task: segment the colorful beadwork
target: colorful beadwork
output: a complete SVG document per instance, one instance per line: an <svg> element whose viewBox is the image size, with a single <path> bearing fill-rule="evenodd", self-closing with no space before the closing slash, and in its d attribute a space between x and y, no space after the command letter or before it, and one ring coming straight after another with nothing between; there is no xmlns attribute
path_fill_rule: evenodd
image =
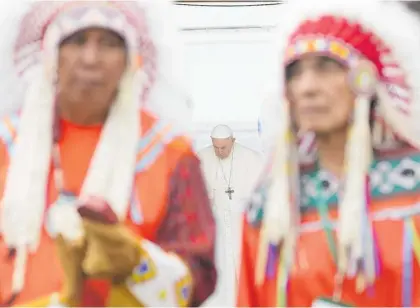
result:
<svg viewBox="0 0 420 308"><path fill-rule="evenodd" d="M138 283L142 283L146 281L150 280L156 277L157 271L156 266L151 258L147 252L142 250L142 257L140 261L138 266L135 268L131 277L132 282L137 284Z"/></svg>
<svg viewBox="0 0 420 308"><path fill-rule="evenodd" d="M176 292L176 296L179 307L187 307L192 294L192 279L190 275L185 276L176 282L175 288Z"/></svg>
<svg viewBox="0 0 420 308"><path fill-rule="evenodd" d="M366 61L359 61L357 65L351 68L349 76L350 78L350 84L355 92L356 93L367 95L374 95L378 81L378 75L375 67L370 62Z"/></svg>
<svg viewBox="0 0 420 308"><path fill-rule="evenodd" d="M318 38L316 39L299 39L293 44L288 47L286 51L286 57L285 62L289 63L300 57L305 54L310 53L324 53L345 62L345 63L350 64L354 62L358 57L357 53L349 46L337 40L325 38Z"/></svg>

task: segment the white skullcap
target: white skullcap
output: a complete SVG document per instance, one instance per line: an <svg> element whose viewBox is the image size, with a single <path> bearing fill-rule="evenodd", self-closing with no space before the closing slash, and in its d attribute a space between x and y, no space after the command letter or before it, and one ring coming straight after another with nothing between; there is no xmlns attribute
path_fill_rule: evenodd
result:
<svg viewBox="0 0 420 308"><path fill-rule="evenodd" d="M221 124L213 128L212 132L211 133L211 138L219 139L223 139L233 137L233 133L232 129L229 126Z"/></svg>

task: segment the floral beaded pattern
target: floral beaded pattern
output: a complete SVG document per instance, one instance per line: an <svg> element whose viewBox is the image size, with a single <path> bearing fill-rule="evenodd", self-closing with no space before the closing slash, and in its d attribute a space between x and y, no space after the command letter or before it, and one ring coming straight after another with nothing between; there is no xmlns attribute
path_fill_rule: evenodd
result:
<svg viewBox="0 0 420 308"><path fill-rule="evenodd" d="M399 156L390 158L379 158L373 162L370 171L370 189L372 199L382 199L412 193L420 190L420 153L417 152L410 155ZM303 214L316 211L317 198L321 195L322 199L326 201L329 208L333 208L337 207L341 187L338 179L325 171L317 169L315 165L301 174L301 211ZM254 192L247 209L246 216L249 223L257 227L261 223L264 211L264 205L267 199L267 194L269 186L269 182L265 182L260 184ZM403 209L395 209L394 215L402 218L408 216L420 213L420 206L414 206L412 210ZM318 183L321 183L322 190L320 193L317 188ZM378 217L382 217L382 213L377 213ZM304 225L302 229L306 229Z"/></svg>

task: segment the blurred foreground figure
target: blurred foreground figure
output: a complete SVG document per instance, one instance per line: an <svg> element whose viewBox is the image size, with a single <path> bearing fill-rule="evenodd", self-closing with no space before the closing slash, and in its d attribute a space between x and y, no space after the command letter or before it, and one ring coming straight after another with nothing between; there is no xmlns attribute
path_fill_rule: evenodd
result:
<svg viewBox="0 0 420 308"><path fill-rule="evenodd" d="M238 306L263 306L338 307L348 305L357 307L370 306L420 306L420 300L420 215L420 124L420 58L416 56L420 53L420 21L402 5L396 2L364 1L316 1L312 3L297 0L284 5L281 26L278 34L280 79L272 97L281 107L279 112L273 109L271 120L279 123L272 159L262 177L247 211L243 235L242 262Z"/></svg>
<svg viewBox="0 0 420 308"><path fill-rule="evenodd" d="M215 227L198 158L193 154L190 143L176 127L177 123L169 123L143 109L149 102L181 106L184 102L178 99L159 101L172 91L165 84L173 72L171 44L159 40L172 37L175 31L164 14L171 3L151 0L147 1L71 1L37 2L31 6L20 24L13 58L2 55L2 61L15 61L15 68L25 85L24 100L20 112L10 115L1 122L0 137L0 190L3 194L1 209L0 266L0 300L3 305L42 306L165 306L177 307L200 305L214 290L216 279L214 256Z"/></svg>

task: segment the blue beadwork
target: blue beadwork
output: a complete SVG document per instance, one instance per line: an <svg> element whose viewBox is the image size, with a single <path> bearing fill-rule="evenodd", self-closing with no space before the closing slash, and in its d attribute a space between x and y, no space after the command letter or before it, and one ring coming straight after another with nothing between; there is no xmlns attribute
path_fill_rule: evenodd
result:
<svg viewBox="0 0 420 308"><path fill-rule="evenodd" d="M149 265L147 261L143 261L137 268L137 273L139 274L143 274L148 272L149 270Z"/></svg>

